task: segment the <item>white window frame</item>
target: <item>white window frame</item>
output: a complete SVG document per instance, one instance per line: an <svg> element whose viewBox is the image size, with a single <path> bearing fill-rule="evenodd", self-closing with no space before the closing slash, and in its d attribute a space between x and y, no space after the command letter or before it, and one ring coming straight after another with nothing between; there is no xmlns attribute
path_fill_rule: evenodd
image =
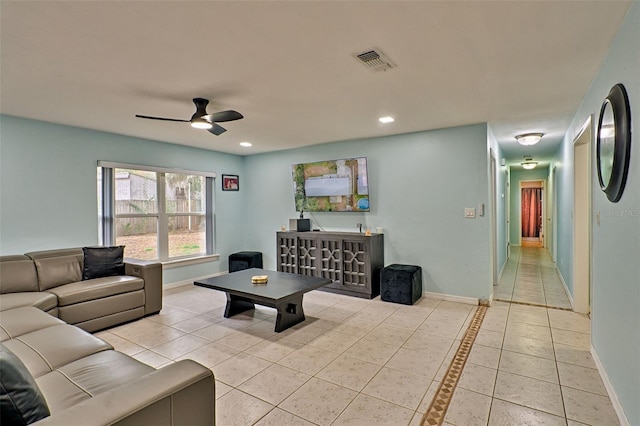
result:
<svg viewBox="0 0 640 426"><path fill-rule="evenodd" d="M102 179L100 215L99 219L100 227L99 239L102 245L115 245L116 241L114 221L117 218L138 217L157 217L158 228L157 232L158 238L157 246L158 261L168 265L183 261L191 262L195 259L217 257L214 253L215 247L214 241L215 231L214 191L216 173L166 168L133 164L99 161L98 166L101 170ZM156 173L157 213L125 214L115 215L115 169L127 169L144 171ZM166 213L165 177L167 173L192 175L205 177L205 213L190 212L184 213ZM205 253L175 257L169 257L168 236L168 222L171 217L179 217L182 216L204 216L206 225L205 235L206 243L206 249Z"/></svg>

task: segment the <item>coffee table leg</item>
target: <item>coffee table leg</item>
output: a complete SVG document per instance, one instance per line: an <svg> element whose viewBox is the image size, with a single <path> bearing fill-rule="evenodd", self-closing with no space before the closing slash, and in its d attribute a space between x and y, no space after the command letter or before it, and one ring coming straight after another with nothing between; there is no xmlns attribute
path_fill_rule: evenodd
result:
<svg viewBox="0 0 640 426"><path fill-rule="evenodd" d="M248 299L226 293L227 297L227 302L224 317L228 318L235 315L255 308L254 303Z"/></svg>
<svg viewBox="0 0 640 426"><path fill-rule="evenodd" d="M280 332L285 330L292 326L305 320L302 301L302 294L299 297L284 303L276 305L277 315L275 326L275 332Z"/></svg>

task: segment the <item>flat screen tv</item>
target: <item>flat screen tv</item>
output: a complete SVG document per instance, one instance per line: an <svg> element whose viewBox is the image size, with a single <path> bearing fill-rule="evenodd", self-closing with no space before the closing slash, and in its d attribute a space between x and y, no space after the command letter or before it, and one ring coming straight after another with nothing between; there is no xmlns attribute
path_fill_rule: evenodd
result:
<svg viewBox="0 0 640 426"><path fill-rule="evenodd" d="M370 206L366 156L354 158L296 164L292 164L292 173L294 188L294 195L296 211L325 212L370 212Z"/></svg>

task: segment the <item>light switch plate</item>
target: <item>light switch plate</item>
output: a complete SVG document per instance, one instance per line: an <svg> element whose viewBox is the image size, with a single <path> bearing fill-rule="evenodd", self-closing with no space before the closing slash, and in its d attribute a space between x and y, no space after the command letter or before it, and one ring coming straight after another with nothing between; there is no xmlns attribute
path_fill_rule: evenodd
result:
<svg viewBox="0 0 640 426"><path fill-rule="evenodd" d="M476 209L474 208L465 208L465 218L475 218L476 216Z"/></svg>

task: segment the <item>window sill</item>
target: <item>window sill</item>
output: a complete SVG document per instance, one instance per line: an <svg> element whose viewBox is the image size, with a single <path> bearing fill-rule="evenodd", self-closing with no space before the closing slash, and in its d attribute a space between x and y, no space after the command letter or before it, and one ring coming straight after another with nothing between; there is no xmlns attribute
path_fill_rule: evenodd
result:
<svg viewBox="0 0 640 426"><path fill-rule="evenodd" d="M219 260L220 254L214 254L212 255L205 255L196 257L192 257L183 259L170 260L161 262L163 269L168 269L198 264L202 263L206 263L211 261L215 261Z"/></svg>

